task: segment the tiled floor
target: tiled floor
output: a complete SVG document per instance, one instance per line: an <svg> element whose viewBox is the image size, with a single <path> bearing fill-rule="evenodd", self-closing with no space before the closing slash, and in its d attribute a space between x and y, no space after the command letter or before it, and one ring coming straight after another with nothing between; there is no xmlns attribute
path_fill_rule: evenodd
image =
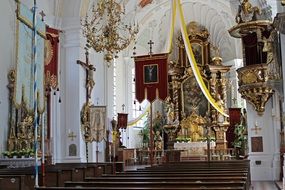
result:
<svg viewBox="0 0 285 190"><path fill-rule="evenodd" d="M276 187L275 182L271 181L253 181L251 185L251 189L249 190L278 190L280 189Z"/></svg>

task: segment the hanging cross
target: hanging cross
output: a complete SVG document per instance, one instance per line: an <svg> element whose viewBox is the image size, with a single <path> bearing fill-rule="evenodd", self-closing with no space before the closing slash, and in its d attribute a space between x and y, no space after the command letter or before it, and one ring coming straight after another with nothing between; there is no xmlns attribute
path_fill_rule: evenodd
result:
<svg viewBox="0 0 285 190"><path fill-rule="evenodd" d="M41 15L42 19L43 22L44 20L44 18L46 15L43 10L39 13Z"/></svg>
<svg viewBox="0 0 285 190"><path fill-rule="evenodd" d="M151 39L148 43L150 47L150 51L149 53L151 56L152 52L152 46L154 43Z"/></svg>
<svg viewBox="0 0 285 190"><path fill-rule="evenodd" d="M72 139L71 140L71 141L75 140L73 139L77 137L76 136L73 131L68 134L68 138Z"/></svg>
<svg viewBox="0 0 285 190"><path fill-rule="evenodd" d="M95 82L93 78L93 71L95 71L96 70L94 66L91 64L89 64L89 57L88 59L89 55L88 50L89 49L85 48L86 52L85 53L86 58L86 62L83 62L79 60L77 60L77 64L79 64L85 69L86 73L86 101L88 101L91 97L91 93L93 88L95 84Z"/></svg>
<svg viewBox="0 0 285 190"><path fill-rule="evenodd" d="M259 130L260 131L263 129L259 127L258 126L256 121L255 126L255 127L250 130L255 131L256 136L257 135Z"/></svg>

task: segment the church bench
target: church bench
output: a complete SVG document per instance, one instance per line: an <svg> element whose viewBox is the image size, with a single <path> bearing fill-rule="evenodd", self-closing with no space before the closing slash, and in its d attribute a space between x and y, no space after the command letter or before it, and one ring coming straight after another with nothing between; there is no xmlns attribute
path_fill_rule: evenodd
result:
<svg viewBox="0 0 285 190"><path fill-rule="evenodd" d="M37 187L39 188L35 188L35 190L79 190L77 189L84 190L174 190L173 187L101 187L103 188L97 187L79 187L81 188L73 187ZM207 187L207 190L243 190L243 187ZM201 189L205 190L205 188L203 187L199 188L195 187L175 187L175 190L197 190Z"/></svg>
<svg viewBox="0 0 285 190"><path fill-rule="evenodd" d="M138 181L136 182L145 181L158 181L156 182L163 181L209 181L222 181L241 180L246 181L248 177L244 176L237 176L239 175L231 176L227 176L229 175L223 176L208 176L206 175L202 176L198 176L192 175L194 176L185 176L181 177L171 176L161 176L163 177L155 176L148 176L144 177L136 176L114 176L96 177L91 177L85 178L85 181L106 181L104 182L113 181L119 181L123 182L128 181Z"/></svg>
<svg viewBox="0 0 285 190"><path fill-rule="evenodd" d="M204 173L195 172L189 173L191 172L184 173L186 172L181 173L175 172L171 172L173 173L141 173L143 174L138 173L134 173L132 174L128 173L124 174L125 173L116 174L116 176L132 176L147 177L151 176L156 177L179 176L179 177L188 176L248 176L247 172L234 172L236 173L230 172L231 173L225 172L213 172L209 173L203 172ZM105 176L114 176L112 175L102 175Z"/></svg>
<svg viewBox="0 0 285 190"><path fill-rule="evenodd" d="M173 181L165 181L153 182L149 181L139 182L135 181L129 182L117 182L111 181L107 182L103 181L103 182L98 181L86 182L83 181L79 182L65 182L65 186L68 187L99 187L97 188L104 187L147 187L151 188L156 187L173 187L171 188L175 189L178 187L188 187L199 188L203 187L203 188L207 189L207 187L233 187L237 188L238 187L242 187L244 190L246 186L246 182L242 180L233 180L229 181L203 181L205 182L197 181L193 182L189 181L181 181L177 182Z"/></svg>
<svg viewBox="0 0 285 190"><path fill-rule="evenodd" d="M33 190L34 188L34 178L29 177L31 176L21 175L0 175L1 180L0 183L0 189L7 190Z"/></svg>

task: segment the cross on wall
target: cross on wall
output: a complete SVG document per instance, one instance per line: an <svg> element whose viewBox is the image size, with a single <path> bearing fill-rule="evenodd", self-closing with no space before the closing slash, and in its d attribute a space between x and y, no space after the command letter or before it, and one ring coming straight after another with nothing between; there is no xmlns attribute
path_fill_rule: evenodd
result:
<svg viewBox="0 0 285 190"><path fill-rule="evenodd" d="M250 131L255 131L256 136L257 135L259 130L260 131L263 129L260 127L258 127L257 122L256 122L254 127L250 129L252 130Z"/></svg>
<svg viewBox="0 0 285 190"><path fill-rule="evenodd" d="M75 140L73 139L77 137L76 136L74 132L73 131L68 134L68 138L72 139L71 140L71 141Z"/></svg>

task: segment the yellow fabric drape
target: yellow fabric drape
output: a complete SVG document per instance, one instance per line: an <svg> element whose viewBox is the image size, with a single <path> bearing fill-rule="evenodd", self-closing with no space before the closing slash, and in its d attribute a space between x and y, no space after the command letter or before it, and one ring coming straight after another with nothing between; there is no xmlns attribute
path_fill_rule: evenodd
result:
<svg viewBox="0 0 285 190"><path fill-rule="evenodd" d="M133 126L137 124L150 110L150 106L148 106L140 116L133 120L129 122L128 122L127 126Z"/></svg>
<svg viewBox="0 0 285 190"><path fill-rule="evenodd" d="M187 33L186 26L184 18L184 14L182 9L181 2L180 0L172 0L174 1L173 4L175 8L177 6L174 4L178 3L178 9L180 21L180 27L183 39L185 46L186 51L188 58L189 61L195 77L204 95L213 107L224 116L229 117L224 111L217 103L213 97L212 97L207 88L203 80L196 62Z"/></svg>

